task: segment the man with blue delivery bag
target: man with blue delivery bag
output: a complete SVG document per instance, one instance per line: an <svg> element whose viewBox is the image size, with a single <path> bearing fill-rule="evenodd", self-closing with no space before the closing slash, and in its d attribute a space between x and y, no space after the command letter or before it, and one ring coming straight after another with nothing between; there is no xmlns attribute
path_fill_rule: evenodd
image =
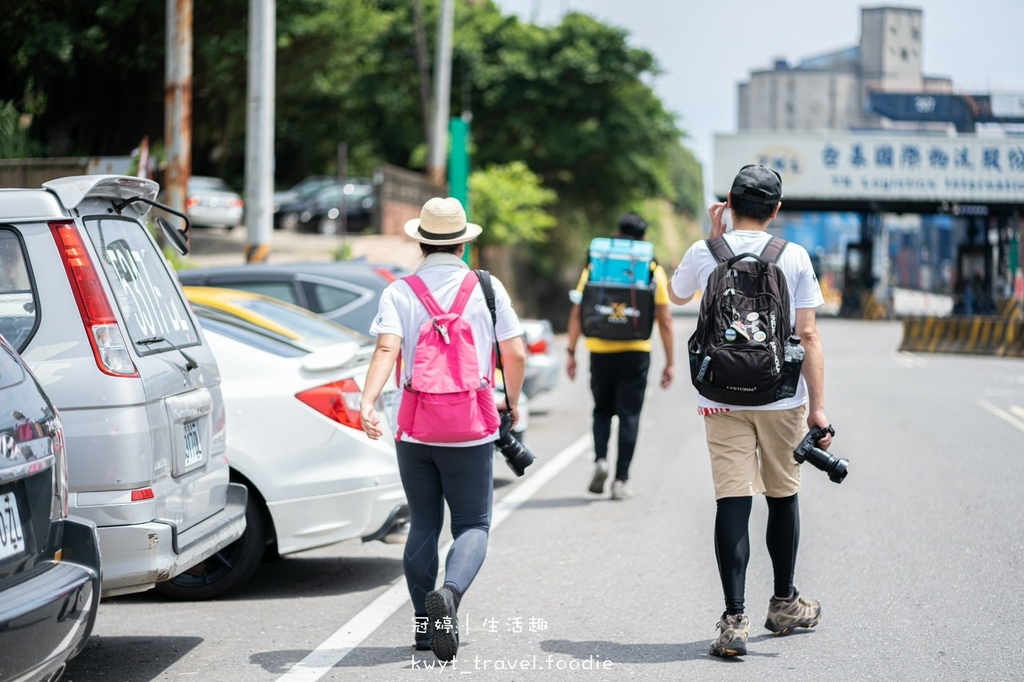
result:
<svg viewBox="0 0 1024 682"><path fill-rule="evenodd" d="M621 500L633 496L627 482L637 440L649 369L653 326L657 323L665 355L665 364L659 384L666 389L673 381L673 334L666 273L653 257L653 246L644 239L648 223L632 212L620 217L615 237L594 239L590 247L588 264L570 298L573 304L568 323L567 374L572 381L577 376L576 349L580 335L586 337L585 345L590 357L590 387L594 401L592 431L594 440L595 468L588 490L601 495L610 472L607 456L613 415L618 417L617 459L611 493L612 499Z"/></svg>

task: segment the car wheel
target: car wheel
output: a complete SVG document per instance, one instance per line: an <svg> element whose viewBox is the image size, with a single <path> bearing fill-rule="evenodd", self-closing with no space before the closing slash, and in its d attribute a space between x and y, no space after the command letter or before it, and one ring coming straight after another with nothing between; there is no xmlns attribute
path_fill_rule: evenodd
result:
<svg viewBox="0 0 1024 682"><path fill-rule="evenodd" d="M322 235L334 235L338 233L339 225L338 220L327 217L323 217L318 221L317 228L317 232Z"/></svg>
<svg viewBox="0 0 1024 682"><path fill-rule="evenodd" d="M164 596L178 600L204 600L216 598L241 585L251 577L262 561L266 548L266 535L262 500L250 489L246 511L246 528L241 538L195 566L169 580L157 584L155 589Z"/></svg>
<svg viewBox="0 0 1024 682"><path fill-rule="evenodd" d="M279 225L280 229L288 231L295 231L299 224L299 215L293 212L289 212L282 215L279 221Z"/></svg>

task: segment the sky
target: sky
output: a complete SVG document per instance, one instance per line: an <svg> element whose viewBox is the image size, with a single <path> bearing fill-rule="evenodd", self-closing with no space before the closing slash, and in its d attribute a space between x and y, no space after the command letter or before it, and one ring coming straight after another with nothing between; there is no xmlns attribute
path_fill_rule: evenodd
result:
<svg viewBox="0 0 1024 682"><path fill-rule="evenodd" d="M1020 37L1024 24L1024 0L921 0L917 2L856 2L852 0L667 0L493 0L505 12L542 25L556 24L567 11L583 12L629 32L629 44L652 52L663 72L651 83L668 110L678 115L680 127L690 135L685 142L704 166L705 188L710 188L714 133L736 132L737 85L749 79L750 71L769 68L780 57L793 64L803 59L859 44L861 7L901 6L923 10L922 53L924 75L951 77L955 91L977 93L1024 92L1024 42Z"/></svg>

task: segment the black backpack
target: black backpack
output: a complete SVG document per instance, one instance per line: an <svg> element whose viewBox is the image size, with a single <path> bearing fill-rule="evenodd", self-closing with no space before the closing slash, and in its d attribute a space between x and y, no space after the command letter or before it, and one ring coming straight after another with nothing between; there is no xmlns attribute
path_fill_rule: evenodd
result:
<svg viewBox="0 0 1024 682"><path fill-rule="evenodd" d="M582 293L581 308L582 329L584 336L608 340L623 341L651 339L655 318L655 287L654 273L658 263L652 259L650 263L650 284L646 286L617 286L588 281Z"/></svg>
<svg viewBox="0 0 1024 682"><path fill-rule="evenodd" d="M771 237L760 255L745 252L736 256L723 237L708 239L708 247L718 262L703 292L696 330L687 343L692 383L701 395L717 402L740 406L765 405L793 394L788 390L780 391L785 345L791 333L789 289L785 276L776 263L788 241Z"/></svg>

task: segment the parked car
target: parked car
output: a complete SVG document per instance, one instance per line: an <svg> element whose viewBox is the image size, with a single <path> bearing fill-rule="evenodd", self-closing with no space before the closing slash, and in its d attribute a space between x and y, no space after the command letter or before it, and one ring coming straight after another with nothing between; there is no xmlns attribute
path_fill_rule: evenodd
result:
<svg viewBox="0 0 1024 682"><path fill-rule="evenodd" d="M95 623L101 588L101 562L96 528L92 522L68 518L67 467L62 424L57 410L29 369L7 341L0 337L0 434L0 636L0 680L56 679L70 659L83 649Z"/></svg>
<svg viewBox="0 0 1024 682"><path fill-rule="evenodd" d="M186 211L193 227L222 227L231 230L242 224L244 203L240 195L231 188L226 182L219 178L202 176L191 176L187 183Z"/></svg>
<svg viewBox="0 0 1024 682"><path fill-rule="evenodd" d="M249 291L280 299L324 316L329 319L366 334L377 311L379 296L396 275L386 266L379 266L361 261L340 261L331 263L275 264L264 263L178 271L178 277L184 285L224 287Z"/></svg>
<svg viewBox="0 0 1024 682"><path fill-rule="evenodd" d="M283 229L295 229L327 235L338 234L342 231L342 208L346 216L345 231L360 231L371 224L375 202L375 187L370 179L350 179L343 184L338 182L324 185L308 195L298 197L293 202L282 203L276 213L275 225Z"/></svg>
<svg viewBox="0 0 1024 682"><path fill-rule="evenodd" d="M527 318L519 320L525 335L525 343L527 350L527 364L522 392L531 397L554 388L558 382L564 367L562 355L556 349L552 325L548 320Z"/></svg>
<svg viewBox="0 0 1024 682"><path fill-rule="evenodd" d="M206 599L217 597L248 580L266 556L287 555L351 539L404 542L407 536L408 509L398 469L394 443L389 439L371 441L361 430L358 405L372 348L347 337L349 332L314 314L273 299L258 297L269 306L282 307L290 317L305 316L300 338L289 338L210 305L194 305L224 378L222 385L227 411L227 449L233 480L248 487L247 527L242 538L203 563L160 585L163 593L180 598ZM186 288L190 297L210 300L209 290ZM381 414L387 416L384 404L396 390L392 382L381 403ZM256 295L227 291L236 297ZM338 341L326 343L336 332Z"/></svg>
<svg viewBox="0 0 1024 682"><path fill-rule="evenodd" d="M273 193L273 223L275 229L295 230L298 226L298 218L301 207L308 198L318 190L323 187L330 184L336 184L339 179L335 176L309 176L298 183L288 190Z"/></svg>
<svg viewBox="0 0 1024 682"><path fill-rule="evenodd" d="M290 202L299 197L307 195L325 185L337 182L338 178L335 176L317 175L315 176L309 176L297 183L287 190L274 192L273 195L273 200L275 204Z"/></svg>
<svg viewBox="0 0 1024 682"><path fill-rule="evenodd" d="M184 286L183 290L194 311L201 315L210 310L256 325L284 339L311 350L330 345L353 342L361 347L375 344L373 338L281 300L242 290L217 287Z"/></svg>
<svg viewBox="0 0 1024 682"><path fill-rule="evenodd" d="M160 188L154 181L125 176L95 175L57 179L38 189L0 189L0 249L14 278L0 282L0 333L20 352L60 412L68 448L69 513L97 525L103 562L103 597L146 590L206 559L241 536L245 524L246 487L230 484L225 452L224 409L217 363L165 258L143 221ZM173 243L185 249L183 235L159 215L158 223Z"/></svg>

